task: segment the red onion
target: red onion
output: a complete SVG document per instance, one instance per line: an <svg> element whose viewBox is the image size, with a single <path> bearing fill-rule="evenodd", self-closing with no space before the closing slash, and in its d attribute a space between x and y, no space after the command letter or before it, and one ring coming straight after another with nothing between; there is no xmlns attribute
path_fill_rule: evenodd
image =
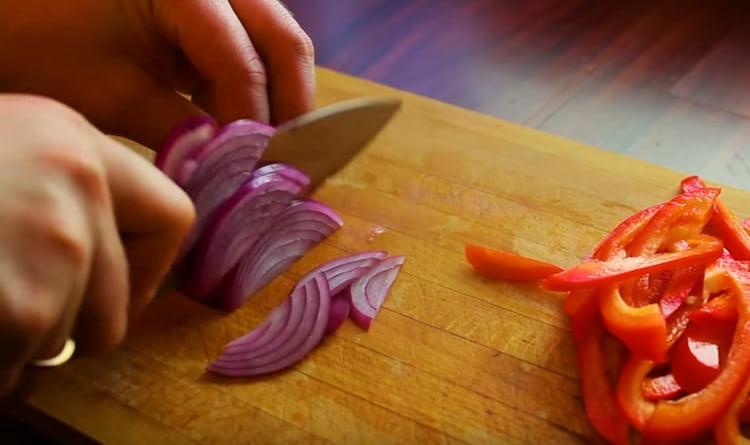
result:
<svg viewBox="0 0 750 445"><path fill-rule="evenodd" d="M351 305L349 299L345 297L337 297L339 298L334 298L331 304L328 322L325 331L326 336L334 333L348 317Z"/></svg>
<svg viewBox="0 0 750 445"><path fill-rule="evenodd" d="M211 301L225 310L233 310L240 306L245 299L252 295L285 270L306 252L340 227L344 223L329 207L306 199L293 202L286 210L277 216L276 223L257 242L253 248L227 276Z"/></svg>
<svg viewBox="0 0 750 445"><path fill-rule="evenodd" d="M402 265L405 259L402 255L395 257L390 257L383 260L368 271L352 284L351 289L351 316L354 322L367 331L386 297L391 286L395 280Z"/></svg>
<svg viewBox="0 0 750 445"><path fill-rule="evenodd" d="M297 363L319 344L328 325L331 297L326 279L323 273L317 272L305 280L303 285L295 288L285 302L271 313L267 321L250 333L232 342L221 356L208 367L208 371L229 377L250 377L275 372Z"/></svg>
<svg viewBox="0 0 750 445"><path fill-rule="evenodd" d="M303 183L307 176L290 166L274 164L254 171L249 180L242 185L237 191L218 207L195 247L190 255L188 284L183 287L189 295L200 300L205 300L222 279L253 246L262 235L270 229L277 215L287 208L303 186L286 178L295 177Z"/></svg>
<svg viewBox="0 0 750 445"><path fill-rule="evenodd" d="M202 116L188 119L176 127L170 134L155 159L155 165L178 184L184 186L186 178L184 178L182 169L186 160L214 137L219 128L216 121L209 117Z"/></svg>
<svg viewBox="0 0 750 445"><path fill-rule="evenodd" d="M237 190L251 175L256 164L274 131L272 127L259 123L244 120L235 122L224 127L207 143L201 147L192 151L190 156L182 161L181 174L185 179L183 186L193 200L196 212L196 218L191 232L183 244L183 248L180 260L193 246L211 218L215 209Z"/></svg>

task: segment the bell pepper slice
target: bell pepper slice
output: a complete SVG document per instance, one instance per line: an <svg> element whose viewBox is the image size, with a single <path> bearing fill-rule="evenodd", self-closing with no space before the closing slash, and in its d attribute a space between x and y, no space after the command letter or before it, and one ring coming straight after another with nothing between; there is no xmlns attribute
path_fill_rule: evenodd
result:
<svg viewBox="0 0 750 445"><path fill-rule="evenodd" d="M629 257L603 261L596 260L581 264L550 276L543 283L543 288L554 291L564 291L588 289L611 285L646 274L703 264L707 264L721 256L723 247L722 240L706 235L698 235L688 241L693 248L683 251L656 254L649 256Z"/></svg>
<svg viewBox="0 0 750 445"><path fill-rule="evenodd" d="M465 246L465 254L468 261L479 273L489 278L506 280L521 281L535 280L547 277L562 270L560 267L541 261L521 256L516 254L470 244Z"/></svg>
<svg viewBox="0 0 750 445"><path fill-rule="evenodd" d="M718 376L701 391L674 401L659 401L643 432L645 438L661 442L682 440L697 435L719 420L729 408L732 402L747 380L750 369L750 269L747 264L736 261L721 259L707 270L704 280L704 292L717 293L725 289L732 293L737 302L738 318L732 345L727 357L726 364Z"/></svg>
<svg viewBox="0 0 750 445"><path fill-rule="evenodd" d="M723 322L709 321L704 320L700 323L691 322L687 329L675 345L671 358L672 371L677 382L684 390L690 393L697 392L704 388L718 376L726 360L726 355L732 340L734 326Z"/></svg>
<svg viewBox="0 0 750 445"><path fill-rule="evenodd" d="M737 316L737 312L736 301L730 293L723 293L710 300L692 313L690 317L691 322L696 324L705 323L732 323L736 322Z"/></svg>
<svg viewBox="0 0 750 445"><path fill-rule="evenodd" d="M656 213L663 208L665 204L658 204L641 210L622 221L596 246L591 257L592 259L605 260L625 256L624 247L633 240L651 220Z"/></svg>
<svg viewBox="0 0 750 445"><path fill-rule="evenodd" d="M648 422L653 415L656 408L656 404L646 399L643 389L643 385L647 378L647 376L653 369L655 365L653 361L643 359L633 356L631 356L627 363L623 368L618 379L617 386L617 398L621 408L633 427L639 431L644 431Z"/></svg>
<svg viewBox="0 0 750 445"><path fill-rule="evenodd" d="M619 287L614 286L602 293L600 300L600 307L601 315L607 330L625 344L634 356L657 361L663 361L667 350L667 324L657 303L639 307L633 307L624 302L621 296Z"/></svg>
<svg viewBox="0 0 750 445"><path fill-rule="evenodd" d="M598 307L595 299L583 292L571 292L565 303L565 310L570 317L579 374L581 382L585 409L590 423L599 434L612 444L629 444L628 429L628 424L618 404L611 384L606 373L605 358L602 341L605 334L598 312Z"/></svg>
<svg viewBox="0 0 750 445"><path fill-rule="evenodd" d="M746 445L750 444L750 440L743 435L740 427L740 423L744 423L750 420L750 401L749 397L750 391L750 379L748 379L744 386L732 402L730 407L717 423L714 429L714 436L717 445Z"/></svg>
<svg viewBox="0 0 750 445"><path fill-rule="evenodd" d="M655 377L647 377L643 380L642 387L643 397L647 400L652 402L662 400L673 399L683 393L683 390L676 381L672 373L667 374Z"/></svg>
<svg viewBox="0 0 750 445"><path fill-rule="evenodd" d="M711 227L724 241L727 248L734 258L740 260L750 260L750 236L743 223L740 222L733 213L721 200L717 199L713 207L713 216L710 222ZM682 180L682 186L683 190L688 190L692 192L708 189L702 179L696 176L686 178Z"/></svg>
<svg viewBox="0 0 750 445"><path fill-rule="evenodd" d="M636 257L661 252L678 242L691 238L701 233L712 215L712 207L720 192L718 188L704 188L681 193L665 204L653 217L649 223L627 247L628 256Z"/></svg>
<svg viewBox="0 0 750 445"><path fill-rule="evenodd" d="M697 283L701 280L703 272L702 267L694 266L678 270L673 274L671 279L658 302L662 313L666 319L675 313L695 288Z"/></svg>

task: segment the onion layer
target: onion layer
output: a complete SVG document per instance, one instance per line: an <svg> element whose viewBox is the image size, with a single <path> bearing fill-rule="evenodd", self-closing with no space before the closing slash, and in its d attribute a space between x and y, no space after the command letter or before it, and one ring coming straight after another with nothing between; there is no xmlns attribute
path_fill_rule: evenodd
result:
<svg viewBox="0 0 750 445"><path fill-rule="evenodd" d="M227 276L213 299L214 303L222 309L233 310L240 306L248 296L252 295L285 270L295 261L341 226L343 222L329 207L313 201L304 199L293 202L284 212L277 216L275 225L258 240L254 247Z"/></svg>
<svg viewBox="0 0 750 445"><path fill-rule="evenodd" d="M304 285L296 287L282 305L275 309L266 321L253 331L227 345L223 354L207 368L209 372L231 377L249 377L275 372L297 363L319 344L328 325L331 297L327 282L323 273L317 272L304 281Z"/></svg>
<svg viewBox="0 0 750 445"><path fill-rule="evenodd" d="M253 172L249 180L242 185L237 191L218 207L210 222L190 255L188 283L185 287L186 293L199 300L205 300L223 278L254 245L263 234L270 229L276 217L285 210L301 190L302 185L289 179L298 175L300 180L307 177L291 166L274 167L270 165Z"/></svg>
<svg viewBox="0 0 750 445"><path fill-rule="evenodd" d="M179 185L184 186L187 178L183 174L184 161L193 155L212 139L218 130L218 126L215 120L205 116L188 119L176 127L170 134L155 158L155 165Z"/></svg>
<svg viewBox="0 0 750 445"><path fill-rule="evenodd" d="M383 260L364 274L355 282L351 285L351 316L354 322L365 330L369 330L373 320L383 303L391 286L395 280L402 265L405 259L402 255L395 257L390 257Z"/></svg>

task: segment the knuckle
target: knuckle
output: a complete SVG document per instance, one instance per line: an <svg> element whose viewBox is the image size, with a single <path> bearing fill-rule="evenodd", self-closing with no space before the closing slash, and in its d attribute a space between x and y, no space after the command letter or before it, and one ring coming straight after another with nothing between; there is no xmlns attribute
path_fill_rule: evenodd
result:
<svg viewBox="0 0 750 445"><path fill-rule="evenodd" d="M88 150L81 147L77 149L63 150L55 147L45 151L44 156L56 171L63 174L85 197L91 199L93 202L101 204L105 203L108 197L108 189L105 175L103 167L98 159Z"/></svg>
<svg viewBox="0 0 750 445"><path fill-rule="evenodd" d="M304 60L314 60L315 56L315 51L313 42L309 35L302 30L299 26L295 26L289 35L295 52L298 57Z"/></svg>
<svg viewBox="0 0 750 445"><path fill-rule="evenodd" d="M4 310L8 319L8 323L18 335L18 340L22 347L25 347L44 337L56 326L57 320L57 315L54 311L51 306L39 303L39 299L32 296L26 296L26 298L17 298L10 302L6 302Z"/></svg>
<svg viewBox="0 0 750 445"><path fill-rule="evenodd" d="M243 79L252 85L265 86L268 84L268 79L265 67L259 56L256 56L251 59L248 62L242 73Z"/></svg>

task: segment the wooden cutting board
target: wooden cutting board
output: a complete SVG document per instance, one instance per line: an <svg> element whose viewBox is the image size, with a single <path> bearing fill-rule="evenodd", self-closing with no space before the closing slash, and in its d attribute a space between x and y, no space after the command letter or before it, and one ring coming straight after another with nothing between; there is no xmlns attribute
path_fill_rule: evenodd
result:
<svg viewBox="0 0 750 445"><path fill-rule="evenodd" d="M556 444L589 442L595 437L583 412L568 323L561 310L562 296L539 291L535 286L489 282L472 273L463 256L464 243L475 242L544 259L566 266L574 264L618 221L638 209L669 198L676 190L681 174L414 95L322 69L318 71L320 105L368 94L402 97L403 111L361 155L318 190L315 197L338 210L346 225L238 311L228 316L175 294L157 301L132 329L124 347L107 357L79 359L53 370L34 371L21 396L25 403L102 442L127 444L200 443L511 443ZM365 333L348 322L308 358L288 372L257 380L224 380L205 375L204 368L227 342L251 329L286 296L296 278L322 262L352 252L382 248L408 259L371 331ZM727 188L723 197L741 216L750 213L748 194Z"/></svg>

